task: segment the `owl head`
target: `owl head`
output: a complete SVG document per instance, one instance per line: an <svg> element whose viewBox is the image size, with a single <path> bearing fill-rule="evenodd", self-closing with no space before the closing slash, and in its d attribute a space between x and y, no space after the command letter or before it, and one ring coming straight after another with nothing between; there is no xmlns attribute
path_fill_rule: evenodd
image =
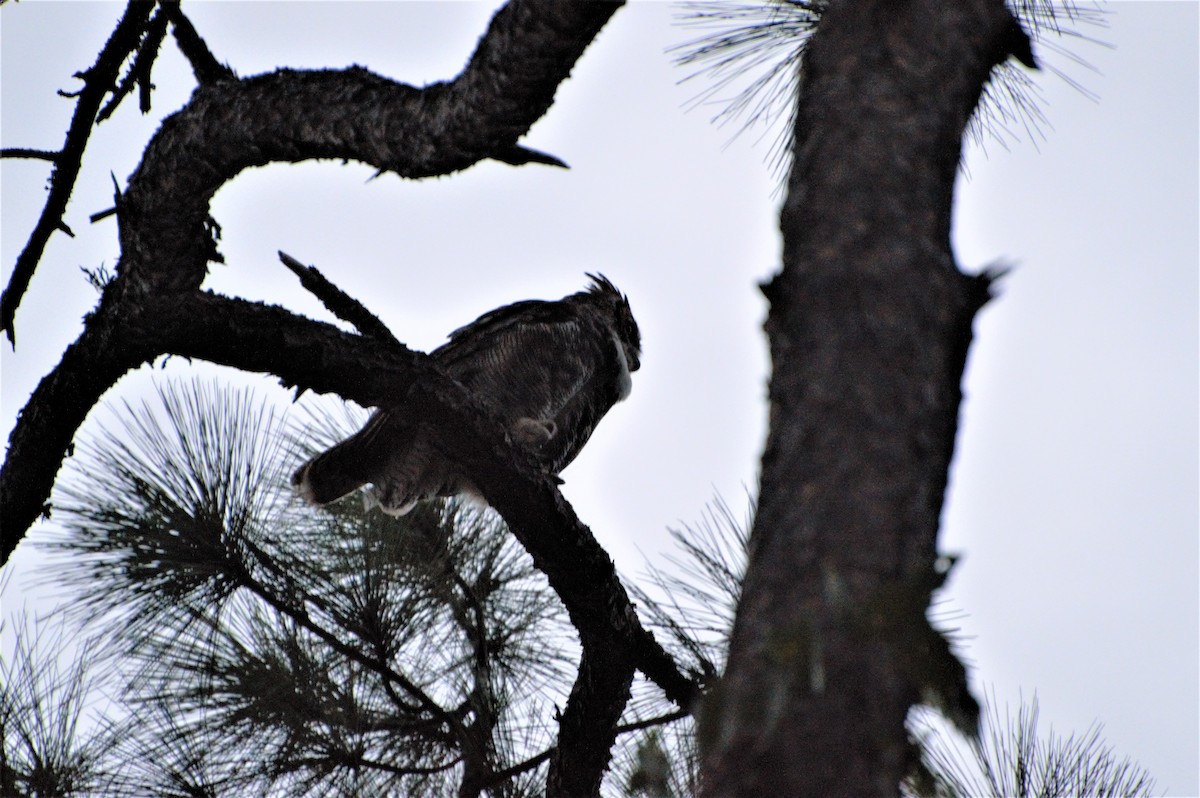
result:
<svg viewBox="0 0 1200 798"><path fill-rule="evenodd" d="M639 329L626 296L621 293L614 284L601 274L587 273L592 282L587 291L587 295L594 302L598 301L610 317L614 331L624 350L629 371L637 371L640 367L641 342Z"/></svg>

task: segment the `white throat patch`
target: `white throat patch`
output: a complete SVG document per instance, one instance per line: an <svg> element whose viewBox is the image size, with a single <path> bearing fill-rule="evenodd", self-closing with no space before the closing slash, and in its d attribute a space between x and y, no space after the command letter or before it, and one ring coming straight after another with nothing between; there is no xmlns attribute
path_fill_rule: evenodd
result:
<svg viewBox="0 0 1200 798"><path fill-rule="evenodd" d="M616 349L619 367L619 373L617 377L618 401L623 400L628 397L631 391L632 383L629 366L624 347L615 333L612 336L613 343Z"/></svg>

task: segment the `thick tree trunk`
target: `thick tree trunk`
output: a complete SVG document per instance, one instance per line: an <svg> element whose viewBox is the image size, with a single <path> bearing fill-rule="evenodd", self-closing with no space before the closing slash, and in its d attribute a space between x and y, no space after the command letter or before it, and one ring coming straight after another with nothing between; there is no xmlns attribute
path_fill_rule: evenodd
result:
<svg viewBox="0 0 1200 798"><path fill-rule="evenodd" d="M963 130L992 68L1024 39L1001 0L834 0L811 41L803 68L788 196L780 218L784 239L783 270L764 290L770 302L768 332L774 369L770 387L770 429L762 464L761 491L743 596L737 614L726 676L707 703L701 720L705 793L711 796L850 796L894 794L911 763L905 716L927 686L963 688L961 671L944 685L930 670L930 636L923 612L936 583L936 535L957 423L960 383L974 314L987 298L987 279L966 277L956 269L949 243L951 201ZM970 697L960 698L971 718Z"/></svg>

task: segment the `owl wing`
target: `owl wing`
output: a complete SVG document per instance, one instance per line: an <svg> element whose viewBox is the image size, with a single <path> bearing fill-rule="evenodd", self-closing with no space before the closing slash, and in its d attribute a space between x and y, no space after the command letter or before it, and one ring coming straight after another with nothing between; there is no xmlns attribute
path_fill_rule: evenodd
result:
<svg viewBox="0 0 1200 798"><path fill-rule="evenodd" d="M550 437L531 448L544 469L555 474L576 456L602 416L618 398L609 388L615 363L611 333L585 312L569 303L530 300L499 308L451 334L449 342L430 354L445 370L501 417L510 431L523 419L552 424Z"/></svg>

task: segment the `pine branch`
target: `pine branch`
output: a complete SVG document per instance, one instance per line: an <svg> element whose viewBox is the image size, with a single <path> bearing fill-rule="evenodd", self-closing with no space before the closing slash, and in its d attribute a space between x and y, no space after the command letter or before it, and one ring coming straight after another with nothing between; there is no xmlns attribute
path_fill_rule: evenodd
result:
<svg viewBox="0 0 1200 798"><path fill-rule="evenodd" d="M92 67L79 74L84 83L61 151L52 159L57 164L50 181L50 189L43 211L15 265L8 284L0 298L0 327L15 347L15 314L40 260L51 233L64 227L63 218L80 169L84 152L103 99L112 89L121 66L136 49L146 28L154 4L136 0L130 0L121 19Z"/></svg>
<svg viewBox="0 0 1200 798"><path fill-rule="evenodd" d="M167 19L161 8L150 20L135 52L128 72L125 77L113 91L110 100L99 112L96 118L97 123L107 120L136 85L139 90L139 109L144 114L150 111L151 71L166 33Z"/></svg>
<svg viewBox="0 0 1200 798"><path fill-rule="evenodd" d="M337 317L351 324L365 336L393 344L399 343L387 326L359 302L344 292L322 275L315 266L306 266L281 250L278 255L282 263L299 278L303 287L315 296Z"/></svg>
<svg viewBox="0 0 1200 798"><path fill-rule="evenodd" d="M190 21L182 12L178 0L165 0L161 4L164 11L173 26L173 33L180 51L191 64L197 84L206 85L217 81L236 79L236 75L230 67L218 61Z"/></svg>
<svg viewBox="0 0 1200 798"><path fill-rule="evenodd" d="M0 152L0 158L25 159L35 159L48 161L52 163L57 163L62 156L61 152L27 148L3 148Z"/></svg>

